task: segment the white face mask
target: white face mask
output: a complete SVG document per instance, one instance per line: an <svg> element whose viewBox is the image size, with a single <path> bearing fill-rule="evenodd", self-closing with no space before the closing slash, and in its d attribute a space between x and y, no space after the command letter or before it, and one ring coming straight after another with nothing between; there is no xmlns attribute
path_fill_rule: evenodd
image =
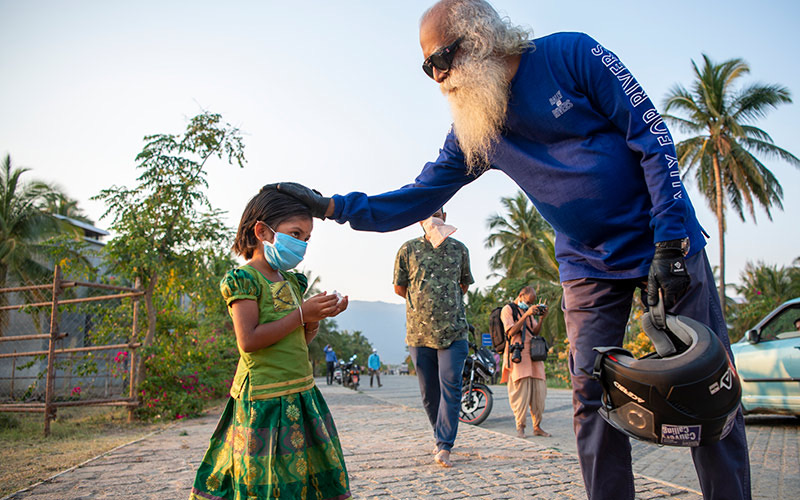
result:
<svg viewBox="0 0 800 500"><path fill-rule="evenodd" d="M445 224L444 220L438 217L434 217L432 216L422 222L422 226L427 237L435 249L450 235L457 231L455 226Z"/></svg>

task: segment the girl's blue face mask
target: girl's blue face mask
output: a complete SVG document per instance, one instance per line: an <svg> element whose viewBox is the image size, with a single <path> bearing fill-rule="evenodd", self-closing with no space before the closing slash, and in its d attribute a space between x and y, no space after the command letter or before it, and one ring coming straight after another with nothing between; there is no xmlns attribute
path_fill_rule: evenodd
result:
<svg viewBox="0 0 800 500"><path fill-rule="evenodd" d="M277 232L268 225L264 223L274 233L274 242L263 241L264 253L268 264L275 270L287 271L294 268L303 260L307 245L307 242L295 238L289 235Z"/></svg>

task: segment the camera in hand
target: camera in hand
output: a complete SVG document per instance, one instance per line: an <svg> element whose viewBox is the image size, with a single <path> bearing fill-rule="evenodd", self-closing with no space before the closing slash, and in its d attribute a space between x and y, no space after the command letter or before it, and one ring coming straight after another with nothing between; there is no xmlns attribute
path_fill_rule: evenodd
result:
<svg viewBox="0 0 800 500"><path fill-rule="evenodd" d="M523 343L517 342L510 345L509 349L511 357L511 362L516 363L521 363L521 355L523 348Z"/></svg>
<svg viewBox="0 0 800 500"><path fill-rule="evenodd" d="M536 307L535 305L536 311L534 314L538 316L543 315L547 312L548 308L549 307L545 304L538 304Z"/></svg>

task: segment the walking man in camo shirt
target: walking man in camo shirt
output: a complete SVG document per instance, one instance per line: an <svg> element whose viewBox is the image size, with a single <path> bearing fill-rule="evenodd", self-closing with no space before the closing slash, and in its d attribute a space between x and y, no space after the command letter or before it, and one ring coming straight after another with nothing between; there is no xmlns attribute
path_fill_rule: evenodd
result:
<svg viewBox="0 0 800 500"><path fill-rule="evenodd" d="M450 237L455 228L444 223L447 215L440 209L421 223L426 235L408 241L401 246L396 257L393 280L395 292L406 299L406 341L417 372L424 409L433 428L435 441L435 461L444 467L452 466L450 455L457 433L461 394L462 371L468 351L468 328L463 297L473 280L470 269L468 250L464 244Z"/></svg>

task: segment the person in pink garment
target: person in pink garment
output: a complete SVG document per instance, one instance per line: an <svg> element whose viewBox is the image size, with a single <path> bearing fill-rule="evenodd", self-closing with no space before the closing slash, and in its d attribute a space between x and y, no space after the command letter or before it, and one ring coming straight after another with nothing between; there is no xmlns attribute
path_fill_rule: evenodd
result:
<svg viewBox="0 0 800 500"><path fill-rule="evenodd" d="M519 293L514 302L506 305L501 311L501 318L509 342L503 356L503 369L501 383L507 383L510 405L514 415L518 437L525 437L525 429L529 409L532 419L534 436L550 437L548 433L541 428L542 415L544 410L546 393L545 370L543 361L532 361L530 357L531 337L539 334L542 326L542 320L549 310L537 304L537 297L535 289L527 285ZM518 363L513 361L510 346L516 343L524 343ZM524 328L524 342L522 340Z"/></svg>

